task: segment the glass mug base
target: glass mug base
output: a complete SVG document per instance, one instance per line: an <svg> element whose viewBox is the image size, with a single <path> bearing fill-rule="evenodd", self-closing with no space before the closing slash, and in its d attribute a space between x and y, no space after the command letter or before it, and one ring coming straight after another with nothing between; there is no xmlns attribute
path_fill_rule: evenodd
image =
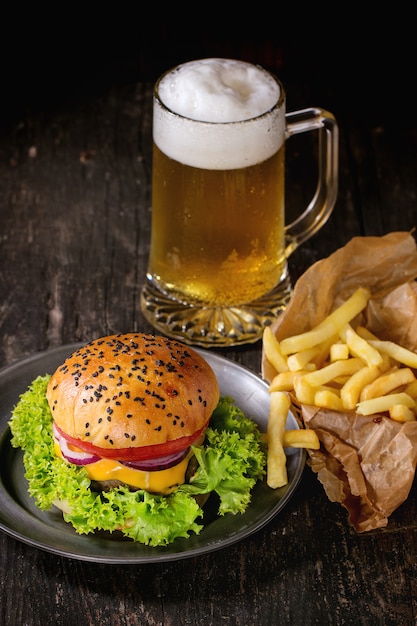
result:
<svg viewBox="0 0 417 626"><path fill-rule="evenodd" d="M237 346L250 343L254 343L261 339L265 327L271 324L285 308L291 295L291 283L287 272L283 280L272 290L265 295L258 299L241 305L226 307L202 306L187 305L171 298L159 290L151 280L147 279L142 289L141 296L141 309L146 319L158 332L188 344L196 345L205 348L216 347L220 348Z"/></svg>

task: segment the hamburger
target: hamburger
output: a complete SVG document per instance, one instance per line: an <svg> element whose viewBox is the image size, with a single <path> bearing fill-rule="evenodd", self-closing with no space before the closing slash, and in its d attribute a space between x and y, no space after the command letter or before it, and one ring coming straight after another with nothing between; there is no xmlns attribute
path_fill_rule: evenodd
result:
<svg viewBox="0 0 417 626"><path fill-rule="evenodd" d="M216 492L219 515L243 513L249 503L253 485L265 475L265 453L256 424L242 413L231 398L220 396L218 381L211 367L198 352L172 339L140 333L126 333L99 338L76 350L53 373L38 377L20 398L11 416L12 445L24 449L23 460L30 493L41 510L57 506L79 534L101 530L121 533L125 537L151 545L165 545L177 538L201 532L204 502L211 493Z"/></svg>
<svg viewBox="0 0 417 626"><path fill-rule="evenodd" d="M219 401L219 387L212 368L198 353L170 340L146 335L131 334L120 336L112 336L97 340L75 352L52 375L47 388L46 395L53 418L53 430L58 453L73 463L84 463L89 477L102 485L124 483L132 487L166 495L184 482L192 444L202 443L209 420Z"/></svg>

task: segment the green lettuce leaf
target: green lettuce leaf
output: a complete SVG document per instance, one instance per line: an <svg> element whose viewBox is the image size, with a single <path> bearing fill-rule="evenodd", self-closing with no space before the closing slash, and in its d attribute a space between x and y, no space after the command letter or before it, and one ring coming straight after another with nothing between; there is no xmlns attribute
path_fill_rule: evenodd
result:
<svg viewBox="0 0 417 626"><path fill-rule="evenodd" d="M191 532L198 534L203 527L201 523L202 510L193 496L216 491L219 497L219 514L244 512L250 502L253 485L265 475L266 458L257 425L244 415L229 397L221 398L218 406L214 412L204 445L193 447L199 465L190 483L179 487L176 491L168 496L150 494L143 490L132 491L123 486L99 494L90 489L91 482L84 467L71 465L55 455L52 433L52 416L46 398L46 388L51 376L47 375L35 379L14 408L9 424L12 434L11 445L24 451L23 460L29 491L39 509L48 510L55 504L64 509L63 516L80 535L100 530L112 532L119 531L125 536L142 543L153 546L169 544L178 537L189 537Z"/></svg>
<svg viewBox="0 0 417 626"><path fill-rule="evenodd" d="M216 492L220 499L219 514L232 513L241 513L245 511L251 499L251 491L256 482L265 475L265 453L261 444L260 433L255 423L245 415L234 403L233 399L229 397L222 397L212 416L209 427L206 432L206 442L205 446L194 447L194 452L199 464L197 471L187 484L181 486L182 490L188 493L197 494Z"/></svg>

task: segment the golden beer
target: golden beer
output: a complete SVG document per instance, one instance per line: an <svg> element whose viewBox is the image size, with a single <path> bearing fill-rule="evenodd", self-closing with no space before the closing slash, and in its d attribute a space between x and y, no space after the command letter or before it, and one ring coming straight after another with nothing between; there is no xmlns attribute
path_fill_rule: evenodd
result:
<svg viewBox="0 0 417 626"><path fill-rule="evenodd" d="M166 294L183 302L216 306L234 306L256 299L268 292L280 281L286 265L284 253L284 145L275 154L261 163L238 169L212 170L192 167L169 158L154 144L153 163L152 233L149 272L156 286Z"/></svg>
<svg viewBox="0 0 417 626"><path fill-rule="evenodd" d="M291 292L287 261L290 254L323 225L333 209L337 187L337 126L332 114L317 108L285 113L285 91L279 80L261 67L240 60L209 58L184 63L163 74L155 84L153 104L153 156L151 241L147 274L141 293L141 310L147 321L160 332L184 341L202 346L232 346L259 340L266 325L271 324L286 306ZM290 224L285 223L284 156L286 140L290 135L311 131L319 131L319 169L317 193L302 214Z"/></svg>

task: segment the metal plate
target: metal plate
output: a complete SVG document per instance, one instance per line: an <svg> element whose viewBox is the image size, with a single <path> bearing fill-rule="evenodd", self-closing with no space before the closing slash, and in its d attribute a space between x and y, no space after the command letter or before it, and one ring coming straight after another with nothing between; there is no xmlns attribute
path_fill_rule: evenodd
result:
<svg viewBox="0 0 417 626"><path fill-rule="evenodd" d="M8 424L13 408L32 381L39 375L52 374L65 358L83 344L72 344L36 354L15 364L0 370L0 529L12 537L37 548L66 557L87 561L118 564L138 564L179 560L203 554L229 546L251 535L267 524L285 507L299 484L305 463L305 451L298 449L289 449L287 460L289 482L286 487L275 490L268 488L265 483L258 482L253 491L251 503L244 514L209 518L200 535L193 535L186 539L179 538L166 547L152 547L119 538L109 533L78 535L71 526L64 521L60 512L56 509L46 512L39 510L28 493L22 460L22 452L13 448L10 443L11 434ZM260 426L261 430L266 430L269 407L269 394L267 384L248 369L215 353L198 349L199 353L210 363L217 377L222 395L232 396L240 408ZM298 428L295 418L289 413L287 428Z"/></svg>

